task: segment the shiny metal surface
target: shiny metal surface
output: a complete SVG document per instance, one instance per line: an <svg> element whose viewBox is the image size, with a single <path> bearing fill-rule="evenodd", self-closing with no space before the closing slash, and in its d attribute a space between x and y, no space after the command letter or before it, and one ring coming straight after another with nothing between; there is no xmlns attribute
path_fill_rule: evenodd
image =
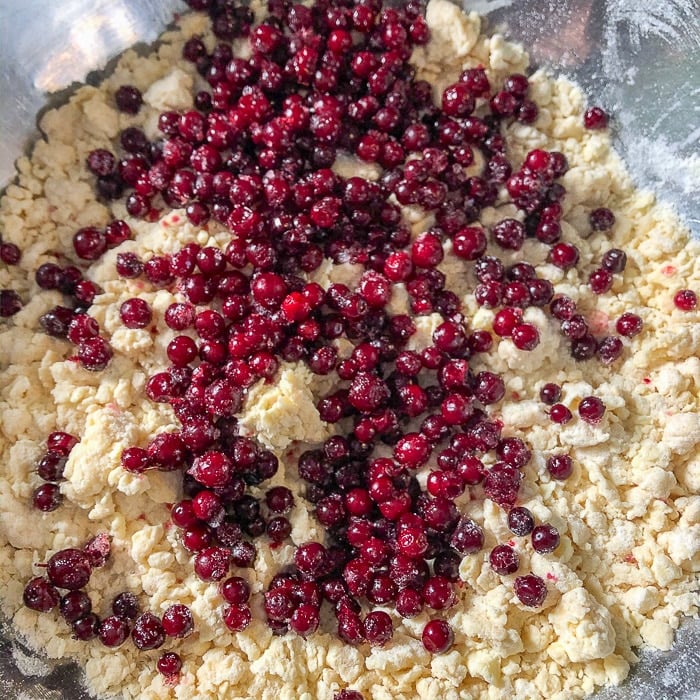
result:
<svg viewBox="0 0 700 700"><path fill-rule="evenodd" d="M464 5L487 16L490 29L501 29L530 48L534 63L561 71L577 80L591 97L591 102L607 107L614 116L615 141L639 185L650 187L678 209L697 237L700 232L700 0L465 0ZM0 189L13 179L14 162L37 136L35 115L48 105L60 103L75 82L98 80L98 71L123 50L137 43L150 44L185 3L178 0L0 0ZM672 652L642 652L642 660L623 687L606 689L596 696L599 700L691 700L700 698L700 623L696 620L683 624ZM0 632L0 688L6 698L88 700L75 667L57 667L38 661L27 663L25 654L6 628Z"/></svg>
<svg viewBox="0 0 700 700"><path fill-rule="evenodd" d="M0 188L4 188L14 175L14 162L36 135L36 115L48 105L60 103L73 85L79 82L96 82L94 71L103 70L110 60L132 45L152 43L177 13L187 7L181 0L62 0L55 2L40 0L0 0Z"/></svg>

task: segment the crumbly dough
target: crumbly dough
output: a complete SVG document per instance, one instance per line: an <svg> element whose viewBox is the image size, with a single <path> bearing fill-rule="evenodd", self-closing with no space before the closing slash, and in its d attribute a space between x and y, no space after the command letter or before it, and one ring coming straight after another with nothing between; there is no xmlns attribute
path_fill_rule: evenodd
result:
<svg viewBox="0 0 700 700"><path fill-rule="evenodd" d="M601 329L609 328L623 311L632 310L645 320L642 334L628 342L623 360L613 367L571 361L554 321L535 308L525 315L542 333L538 351L524 354L505 341L479 365L504 374L508 399L495 409L508 434L524 436L534 450L521 497L522 504L558 528L563 542L553 555L538 555L523 538L516 542L523 566L546 579L549 592L542 610L525 609L514 597L511 580L494 575L487 562L490 547L509 538L504 512L488 500L462 503L462 510L486 529L485 550L462 561L459 602L446 616L456 631L456 644L447 654L431 657L419 641L428 614L397 622L394 638L385 648L351 647L323 630L306 640L296 636L274 637L264 622L259 595L279 567L291 560L293 545L270 549L260 543L255 570L244 570L253 591L253 624L242 633L231 634L220 619L223 603L216 586L199 581L169 519L167 505L179 499L177 475L151 472L140 477L119 468L121 449L178 426L169 406L146 401L142 389L149 374L166 365L165 348L172 335L163 322L163 311L179 294L141 289L141 283L117 278L112 250L89 273L105 290L90 310L110 337L116 354L107 371L92 374L69 361L69 345L36 331L38 317L61 300L57 294L37 290L32 271L57 250L70 251L75 228L127 217L122 202L108 208L95 200L84 161L90 149L109 146L121 128L139 123L152 134L159 109L187 109L198 76L179 57L184 40L207 31L203 18L187 15L151 57L127 52L101 87L82 87L63 108L46 113L40 125L45 137L18 165L19 177L2 198L0 225L4 239L22 246L21 266L0 269L0 287L14 287L30 302L0 330L0 578L4 610L23 637L49 657L79 660L91 691L144 700L183 699L330 700L336 690L351 687L373 700L504 700L508 698L570 700L625 679L639 644L668 649L681 615L696 613L700 544L700 317L673 308L674 290L700 286L700 249L677 219L650 194L636 191L606 132L585 131L581 122L585 99L577 86L539 70L531 79L531 93L541 109L535 125L513 124L506 129L511 159L517 164L534 147L564 151L572 167L564 178L564 238L580 246L582 265L565 273L545 262L546 247L529 240L521 252L501 256L508 262L525 257L562 292L572 296ZM56 549L81 545L98 530L113 537L111 563L94 573L88 588L96 611L105 614L113 595L126 588L140 595L145 607L159 613L176 601L192 607L197 632L182 642L165 644L183 656L181 682L171 687L154 668L159 652L137 653L130 642L115 650L75 641L56 614L38 614L21 606L23 585ZM278 454L283 464L272 483L288 483L298 496L289 455L330 435L313 405L329 386L303 367L284 365L276 383L251 389L240 424ZM434 40L412 56L419 76L434 83L436 97L464 68L482 64L496 85L509 73L526 71L528 59L522 47L480 33L480 19L443 0L431 0L427 15ZM38 478L31 471L47 434L57 428L82 436L70 459L62 489L68 501L57 511L43 515L27 505ZM144 255L174 251L188 241L223 246L228 234L214 226L199 230L176 210L155 223L129 221L137 236L120 247ZM562 429L552 426L537 395L545 380L562 383L565 403L574 409L581 398L592 393L604 399L608 410L597 428L576 419ZM611 292L595 298L587 292L586 273L609 247L625 248L630 264ZM139 294L152 304L157 333L120 327L117 311L122 300ZM323 536L307 504L299 495L292 517L294 544ZM111 95L126 82L144 90L146 103L136 118L116 112ZM618 221L612 234L586 237L588 211L601 205L612 207ZM551 480L543 464L547 455L564 451L573 457L576 471L565 483ZM450 287L464 295L473 282L458 259L447 256L442 266ZM464 303L471 327L489 328L494 315L465 295ZM425 317L412 343L418 347L429 339L435 318ZM513 211L501 202L483 215L485 225ZM407 211L415 230L429 226L429 217ZM391 301L397 314L408 298L399 288ZM352 158L337 167L352 173Z"/></svg>

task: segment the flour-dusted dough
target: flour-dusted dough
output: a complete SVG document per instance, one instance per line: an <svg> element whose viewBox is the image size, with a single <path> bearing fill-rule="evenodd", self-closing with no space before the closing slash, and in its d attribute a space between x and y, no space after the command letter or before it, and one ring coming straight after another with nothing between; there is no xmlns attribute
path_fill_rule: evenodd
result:
<svg viewBox="0 0 700 700"><path fill-rule="evenodd" d="M695 612L700 554L700 404L700 317L674 310L671 297L679 287L700 287L700 249L677 219L647 193L637 192L604 132L585 131L582 125L583 94L567 80L539 71L531 78L531 93L541 110L534 126L515 123L505 130L512 160L517 164L534 147L564 151L572 167L565 176L564 237L580 246L582 267L565 273L546 263L546 247L530 240L519 253L499 254L508 263L527 256L560 292L571 295L602 333L625 309L640 314L646 323L641 335L627 342L623 360L609 369L595 362L574 364L553 320L534 308L525 317L539 328L542 342L535 353L522 353L506 340L474 367L503 373L508 392L499 414L507 434L523 436L535 450L522 493L523 505L558 528L563 542L554 554L541 556L518 538L522 566L546 579L549 591L542 610L524 608L513 595L511 577L499 578L488 566L489 547L510 537L503 511L487 500L462 503L463 512L485 527L486 549L462 561L459 603L445 615L456 631L456 645L445 655L430 657L418 639L428 614L397 622L393 641L385 648L349 647L327 631L309 637L273 637L256 602L251 627L232 635L220 620L223 601L215 586L198 580L169 520L167 505L178 499L178 479L172 474L127 475L119 465L121 449L178 426L169 406L147 402L143 394L146 377L166 365L165 348L173 334L163 323L163 311L180 296L116 277L112 250L89 273L104 291L91 309L117 353L107 371L93 374L68 361L69 345L36 332L38 317L61 300L58 294L37 290L32 271L57 250L70 251L74 229L126 216L121 202L108 208L95 201L84 161L91 149L108 146L123 127L138 124L153 134L159 109L187 109L199 77L179 56L185 39L208 31L202 17L186 16L151 57L126 52L112 76L98 88L82 87L65 107L46 113L40 125L46 137L18 165L19 177L2 198L0 222L3 238L23 247L21 266L0 269L0 287L12 287L31 300L12 322L0 326L0 542L0 575L4 610L28 642L51 657L76 659L83 665L91 691L142 700L183 699L330 700L336 690L350 686L373 700L504 700L508 698L563 700L585 696L600 684L621 682L636 658L632 647L642 642L667 649L681 615ZM184 658L181 682L170 688L154 668L158 652L137 653L130 642L115 650L72 640L66 625L54 615L40 615L21 606L23 585L56 549L81 545L98 530L112 536L113 555L107 566L94 572L89 588L95 611L105 615L113 596L126 588L138 593L145 607L159 613L176 601L192 607L197 632L182 642L165 644ZM303 367L285 364L275 383L253 387L240 417L243 428L277 453L283 465L272 483L287 483L297 496L291 540L296 544L323 536L295 478L293 459L305 443L316 443L331 434L314 407L330 386ZM436 95L465 68L483 64L494 84L528 66L526 53L500 36L485 37L477 15L465 15L446 0L431 0L427 13L434 40L412 55L419 77L432 81ZM83 438L71 455L62 489L68 500L58 511L42 515L27 505L36 479L31 470L48 432L64 429ZM155 223L129 221L137 236L120 247L144 255L172 252L188 242L224 246L229 234L212 224L206 231L189 224L177 210ZM597 428L576 420L564 428L553 426L537 396L544 381L558 381L572 410L585 395L600 395L609 409ZM608 247L624 247L630 263L610 293L595 298L587 291L586 274ZM448 255L442 266L450 287L460 292L472 328L489 328L494 313L475 306L465 265ZM269 550L261 542L255 570L245 570L256 601L275 572L292 559L293 544ZM158 333L122 328L117 311L122 301L140 294L151 304ZM146 103L136 118L116 112L111 95L125 82L143 89ZM588 235L587 212L601 204L612 208L618 221L611 235ZM566 482L551 481L543 462L552 452L569 452L576 466ZM379 171L345 156L335 167L340 172L375 179ZM426 346L438 318L420 317L412 346ZM318 281L356 280L351 269L333 270L325 264L316 274ZM516 212L501 201L482 215L484 227ZM405 313L408 297L400 284L390 302L394 313ZM405 214L417 232L431 220L414 207Z"/></svg>

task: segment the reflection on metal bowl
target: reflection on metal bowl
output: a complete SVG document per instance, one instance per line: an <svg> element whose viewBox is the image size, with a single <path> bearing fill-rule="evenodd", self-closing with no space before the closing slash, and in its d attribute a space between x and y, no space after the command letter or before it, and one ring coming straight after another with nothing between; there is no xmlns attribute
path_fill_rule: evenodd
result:
<svg viewBox="0 0 700 700"><path fill-rule="evenodd" d="M484 0L465 3L466 7L487 15L489 30L498 29L529 46L533 62L569 74L615 115L615 140L639 185L651 188L677 209L697 236L700 230L700 0ZM186 8L181 0L64 0L60 2L0 0L0 26L3 34L0 55L0 189L11 181L16 160L36 136L36 113L65 99L74 83L93 79L114 57L129 46L153 42L175 13ZM609 688L596 695L601 700L689 700L700 697L696 686L700 675L700 625L696 619L681 626L674 649L667 653L641 652L642 660L622 688ZM25 652L6 626L0 638L0 686L7 697L88 699L74 666L52 666Z"/></svg>

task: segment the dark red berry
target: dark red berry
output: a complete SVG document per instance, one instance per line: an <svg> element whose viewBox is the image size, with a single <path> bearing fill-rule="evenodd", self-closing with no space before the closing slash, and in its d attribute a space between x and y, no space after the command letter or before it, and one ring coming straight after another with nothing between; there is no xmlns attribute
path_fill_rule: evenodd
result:
<svg viewBox="0 0 700 700"><path fill-rule="evenodd" d="M124 643L129 635L130 629L127 621L117 616L110 616L101 621L99 626L98 633L99 638L103 645L112 648L117 647Z"/></svg>
<svg viewBox="0 0 700 700"><path fill-rule="evenodd" d="M93 613L90 613L72 622L71 627L73 634L73 638L82 641L88 641L97 637L99 632L100 624L99 618Z"/></svg>
<svg viewBox="0 0 700 700"><path fill-rule="evenodd" d="M673 300L676 307L682 311L691 311L696 309L697 305L697 297L694 291L688 289L684 289L677 292L676 293Z"/></svg>
<svg viewBox="0 0 700 700"><path fill-rule="evenodd" d="M454 638L454 634L451 628L447 622L440 620L432 620L425 625L422 634L422 641L426 650L434 654L440 654L446 652L452 645Z"/></svg>
<svg viewBox="0 0 700 700"><path fill-rule="evenodd" d="M554 479L561 480L567 479L571 474L573 470L573 460L567 455L561 454L563 455L553 455L548 458L546 464L548 470Z"/></svg>
<svg viewBox="0 0 700 700"><path fill-rule="evenodd" d="M117 595L112 602L112 611L114 615L125 620L134 620L139 613L139 606L137 598L133 593L127 591Z"/></svg>
<svg viewBox="0 0 700 700"><path fill-rule="evenodd" d="M104 233L95 227L86 227L78 230L75 234L73 240L73 246L77 256L82 259L92 261L96 260L104 253L107 248L107 241Z"/></svg>
<svg viewBox="0 0 700 700"><path fill-rule="evenodd" d="M602 207L592 211L589 218L591 227L594 231L607 231L611 229L615 222L615 217L613 213L610 209Z"/></svg>
<svg viewBox="0 0 700 700"><path fill-rule="evenodd" d="M516 536L526 536L534 529L534 519L530 511L524 507L515 507L510 510L508 514L508 527Z"/></svg>
<svg viewBox="0 0 700 700"><path fill-rule="evenodd" d="M578 411L581 418L588 423L595 424L599 423L603 416L606 410L605 404L598 397L590 396L582 399L578 407Z"/></svg>
<svg viewBox="0 0 700 700"><path fill-rule="evenodd" d="M560 541L560 537L556 528L548 524L537 525L532 531L531 536L532 545L536 552L543 554L553 552L558 546Z"/></svg>
<svg viewBox="0 0 700 700"><path fill-rule="evenodd" d="M164 652L159 658L156 665L159 672L167 678L170 678L177 675L182 670L182 661L179 655L173 652Z"/></svg>
<svg viewBox="0 0 700 700"><path fill-rule="evenodd" d="M173 604L167 608L162 617L162 627L166 635L171 637L182 638L186 637L194 630L194 622L192 614L189 608L182 604Z"/></svg>
<svg viewBox="0 0 700 700"><path fill-rule="evenodd" d="M530 607L540 607L543 603L547 595L547 590L546 585L543 579L533 574L528 575L515 578L514 590L517 597L523 605Z"/></svg>
<svg viewBox="0 0 700 700"><path fill-rule="evenodd" d="M495 546L490 553L489 560L491 568L497 573L503 575L507 575L515 573L519 567L519 557L516 551L511 546L504 544Z"/></svg>
<svg viewBox="0 0 700 700"><path fill-rule="evenodd" d="M92 569L89 557L83 550L72 548L57 551L47 562L47 574L51 582L57 587L72 590L83 588L89 581Z"/></svg>
<svg viewBox="0 0 700 700"><path fill-rule="evenodd" d="M32 503L35 508L43 512L50 512L55 510L62 504L63 497L57 484L50 483L40 485L35 489L32 496Z"/></svg>
<svg viewBox="0 0 700 700"><path fill-rule="evenodd" d="M60 613L65 620L70 623L75 621L91 612L92 606L89 596L83 591L75 590L68 593L62 597L59 606Z"/></svg>
<svg viewBox="0 0 700 700"><path fill-rule="evenodd" d="M129 85L123 85L118 88L115 94L115 101L119 110L129 114L137 114L140 108L143 103L143 99L141 93L136 87Z"/></svg>
<svg viewBox="0 0 700 700"><path fill-rule="evenodd" d="M606 128L608 123L608 116L606 112L599 107L590 107L584 114L584 125L587 129L596 130Z"/></svg>
<svg viewBox="0 0 700 700"><path fill-rule="evenodd" d="M46 578L37 577L30 580L24 588L23 597L24 605L31 609L41 612L48 612L58 605L61 598L59 593L55 586L50 583Z"/></svg>
<svg viewBox="0 0 700 700"><path fill-rule="evenodd" d="M375 646L382 646L388 642L393 636L393 627L391 618L385 611L374 611L367 615L363 623L363 631L365 638L370 645Z"/></svg>
<svg viewBox="0 0 700 700"><path fill-rule="evenodd" d="M547 383L541 387L539 394L541 401L547 405L552 405L558 402L561 397L561 388L559 385L552 383Z"/></svg>

